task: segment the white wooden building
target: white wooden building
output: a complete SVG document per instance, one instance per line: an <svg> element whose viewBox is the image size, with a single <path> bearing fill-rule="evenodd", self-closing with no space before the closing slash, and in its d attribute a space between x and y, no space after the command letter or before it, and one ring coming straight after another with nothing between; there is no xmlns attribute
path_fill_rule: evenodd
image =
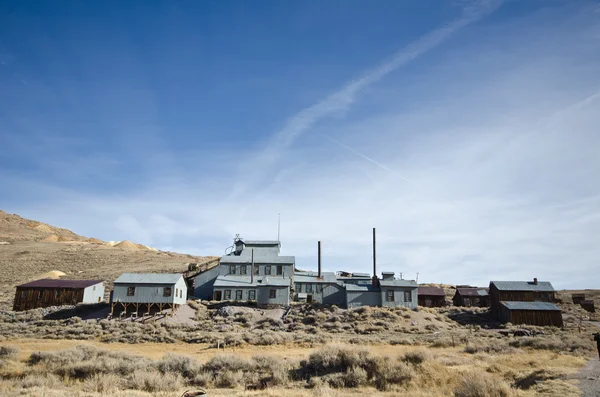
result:
<svg viewBox="0 0 600 397"><path fill-rule="evenodd" d="M181 274L128 273L124 273L114 281L114 288L112 293L111 306L111 314L116 309L122 308L125 311L134 308L137 314L141 310L150 313L151 309L162 311L164 309L170 309L174 312L181 305L186 304L187 294L187 286L183 277Z"/></svg>

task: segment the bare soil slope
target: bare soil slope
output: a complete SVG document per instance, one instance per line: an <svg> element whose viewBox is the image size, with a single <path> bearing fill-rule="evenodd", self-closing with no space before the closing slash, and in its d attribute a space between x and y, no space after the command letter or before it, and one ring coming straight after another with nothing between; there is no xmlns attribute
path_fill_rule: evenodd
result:
<svg viewBox="0 0 600 397"><path fill-rule="evenodd" d="M200 257L151 249L142 249L128 241L120 246L111 246L100 240L81 236L69 230L56 227L0 211L0 251L0 309L12 309L15 286L30 281L47 276L48 272L57 271L64 272L69 279L99 279L106 280L107 292L116 278L124 272L182 272L187 270L187 263L193 262L201 264L213 261L217 257ZM129 249L134 245L137 249Z"/></svg>

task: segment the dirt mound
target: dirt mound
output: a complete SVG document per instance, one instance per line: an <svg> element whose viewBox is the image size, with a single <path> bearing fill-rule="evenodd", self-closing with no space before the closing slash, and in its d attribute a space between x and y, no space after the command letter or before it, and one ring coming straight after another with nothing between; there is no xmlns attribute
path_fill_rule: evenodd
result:
<svg viewBox="0 0 600 397"><path fill-rule="evenodd" d="M87 239L87 242L95 244L103 244L105 243L101 240L96 238L91 238Z"/></svg>
<svg viewBox="0 0 600 397"><path fill-rule="evenodd" d="M57 270L52 270L54 271L50 271L39 276L39 279L57 279L66 275L65 273Z"/></svg>
<svg viewBox="0 0 600 397"><path fill-rule="evenodd" d="M41 240L41 242L58 242L60 240L58 236L54 234L52 234Z"/></svg>
<svg viewBox="0 0 600 397"><path fill-rule="evenodd" d="M124 240L113 246L116 248L119 248L125 250L139 250L139 248L136 244L131 242L132 241Z"/></svg>
<svg viewBox="0 0 600 397"><path fill-rule="evenodd" d="M34 229L41 232L46 233L53 233L53 229L47 225L43 224L38 224L40 225L35 226Z"/></svg>

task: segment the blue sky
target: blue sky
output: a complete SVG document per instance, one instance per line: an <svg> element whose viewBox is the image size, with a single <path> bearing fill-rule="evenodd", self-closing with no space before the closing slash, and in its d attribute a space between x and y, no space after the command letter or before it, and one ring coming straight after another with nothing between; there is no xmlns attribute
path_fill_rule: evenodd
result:
<svg viewBox="0 0 600 397"><path fill-rule="evenodd" d="M304 1L26 2L1 0L0 5L0 209L107 240L127 239L168 250L205 255L220 255L236 233L250 239L276 239L277 214L281 212L283 253L296 256L299 268L316 267L316 240L322 240L325 270L369 271L371 264L371 227L378 227L378 267L427 282L486 284L491 279L549 279L558 287L597 288L600 226L600 158L600 4L595 1Z"/></svg>

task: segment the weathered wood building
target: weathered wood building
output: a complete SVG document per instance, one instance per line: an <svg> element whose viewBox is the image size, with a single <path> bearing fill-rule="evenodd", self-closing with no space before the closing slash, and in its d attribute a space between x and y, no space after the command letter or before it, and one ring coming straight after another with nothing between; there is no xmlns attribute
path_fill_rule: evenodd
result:
<svg viewBox="0 0 600 397"><path fill-rule="evenodd" d="M497 318L499 317L500 307L501 302L553 302L555 299L555 291L550 282L545 282L535 279L532 281L491 281L489 288L491 311L492 315Z"/></svg>
<svg viewBox="0 0 600 397"><path fill-rule="evenodd" d="M490 303L489 288L478 288L474 287L464 288L457 288L455 294L453 298L453 302L454 306L465 307L489 307Z"/></svg>
<svg viewBox="0 0 600 397"><path fill-rule="evenodd" d="M511 302L501 301L499 308L499 320L504 323L521 324L541 326L550 326L563 327L563 322L561 310L555 305L549 302L519 302L509 301Z"/></svg>
<svg viewBox="0 0 600 397"><path fill-rule="evenodd" d="M585 293L573 293L572 296L572 300L573 304L581 304L582 301L586 300L586 296Z"/></svg>
<svg viewBox="0 0 600 397"><path fill-rule="evenodd" d="M183 277L181 274L128 273L124 273L114 281L114 287L111 297L111 313L114 314L114 311L121 309L125 311L131 310L135 310L137 316L138 312L149 313L153 310L158 310L162 312L165 308L174 311L181 305L186 304L187 294L187 286Z"/></svg>
<svg viewBox="0 0 600 397"><path fill-rule="evenodd" d="M581 307L585 310L592 313L595 313L595 305L593 300L582 300L580 303Z"/></svg>
<svg viewBox="0 0 600 397"><path fill-rule="evenodd" d="M26 310L43 307L67 305L75 305L81 303L98 303L104 300L104 285L102 280L76 280L54 279L42 279L19 285L16 288L13 310L18 311Z"/></svg>
<svg viewBox="0 0 600 397"><path fill-rule="evenodd" d="M425 307L442 307L446 305L446 297L445 292L442 288L438 287L424 286L418 286L418 305Z"/></svg>

